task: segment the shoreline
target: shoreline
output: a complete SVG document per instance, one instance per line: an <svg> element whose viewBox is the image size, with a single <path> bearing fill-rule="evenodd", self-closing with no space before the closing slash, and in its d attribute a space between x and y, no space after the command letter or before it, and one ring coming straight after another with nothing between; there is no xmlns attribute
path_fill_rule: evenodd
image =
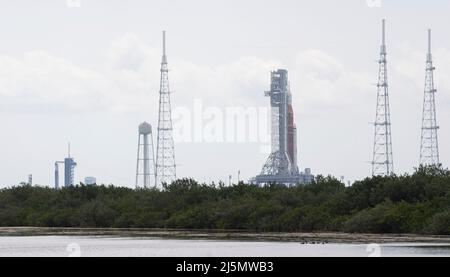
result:
<svg viewBox="0 0 450 277"><path fill-rule="evenodd" d="M70 228L48 227L0 227L0 236L105 236L128 237L140 237L168 239L224 240L251 241L280 242L295 242L312 244L333 243L351 243L355 244L360 243L435 243L450 243L450 236L441 236L410 234L356 234L331 232L303 233L286 233L264 232L258 232L234 230L188 230L154 229L122 228Z"/></svg>

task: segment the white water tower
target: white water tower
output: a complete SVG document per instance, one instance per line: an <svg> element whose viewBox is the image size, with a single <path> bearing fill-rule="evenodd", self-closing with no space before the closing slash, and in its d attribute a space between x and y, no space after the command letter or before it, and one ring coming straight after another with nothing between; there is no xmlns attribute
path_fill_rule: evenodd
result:
<svg viewBox="0 0 450 277"><path fill-rule="evenodd" d="M142 187L146 188L150 187L152 182L155 178L155 170L154 153L153 142L152 127L149 123L145 122L139 125L138 151L137 156L136 177L135 184L136 188Z"/></svg>

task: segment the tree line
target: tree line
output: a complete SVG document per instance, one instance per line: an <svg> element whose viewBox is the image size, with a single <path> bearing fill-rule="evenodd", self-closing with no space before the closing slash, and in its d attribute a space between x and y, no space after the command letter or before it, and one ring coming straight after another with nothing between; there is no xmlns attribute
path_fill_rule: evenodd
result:
<svg viewBox="0 0 450 277"><path fill-rule="evenodd" d="M169 184L164 184L161 189L134 189L111 186L87 186L82 184L57 190L50 188L24 185L7 188L0 190L0 226L127 228L213 229L248 230L266 232L324 232L377 233L414 233L442 235L450 235L450 171L439 167L420 167L412 174L397 176L367 178L348 187L335 178L319 176L309 185L288 187L272 184L263 187L242 183L226 187L223 183L215 184L203 184L191 179L181 179Z"/></svg>

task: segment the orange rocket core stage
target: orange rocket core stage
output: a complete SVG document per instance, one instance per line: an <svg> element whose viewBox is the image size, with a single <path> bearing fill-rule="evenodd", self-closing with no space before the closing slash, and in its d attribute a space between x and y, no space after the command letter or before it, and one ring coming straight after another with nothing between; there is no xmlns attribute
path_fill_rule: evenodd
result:
<svg viewBox="0 0 450 277"><path fill-rule="evenodd" d="M287 120L287 150L289 158L293 167L297 167L297 146L296 148L297 142L297 131L296 126L294 122L294 114L293 109L291 104L288 105Z"/></svg>

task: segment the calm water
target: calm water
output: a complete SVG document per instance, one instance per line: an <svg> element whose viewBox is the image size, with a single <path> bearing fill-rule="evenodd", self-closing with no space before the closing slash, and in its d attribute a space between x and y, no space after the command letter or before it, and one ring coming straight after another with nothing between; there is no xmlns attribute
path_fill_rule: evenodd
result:
<svg viewBox="0 0 450 277"><path fill-rule="evenodd" d="M450 257L450 244L385 244L381 245L349 244L306 245L292 242L260 242L226 241L184 240L178 240L146 238L103 237L97 236L93 237L61 236L41 236L37 237L0 237L0 256L12 256L16 257L33 256L126 256L137 257L141 256L152 257L162 257L179 256L183 257L200 256L212 257L219 256L232 257L237 256L260 257L268 256L287 257L324 256L363 256L445 256Z"/></svg>

